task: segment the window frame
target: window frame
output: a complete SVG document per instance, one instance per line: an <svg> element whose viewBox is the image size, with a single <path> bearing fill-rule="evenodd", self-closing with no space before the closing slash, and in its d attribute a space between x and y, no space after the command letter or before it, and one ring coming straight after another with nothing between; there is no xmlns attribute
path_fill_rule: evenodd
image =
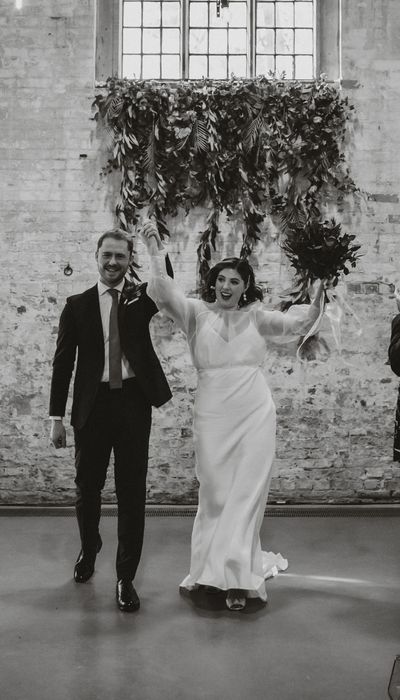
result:
<svg viewBox="0 0 400 700"><path fill-rule="evenodd" d="M96 0L96 37L95 60L95 83L103 84L110 77L120 78L122 71L122 54L120 50L122 43L122 0ZM341 81L341 0L314 0L316 4L315 9L316 15L314 44L315 58L315 74L317 78L323 73L329 81ZM168 80L158 79L154 80L172 83L191 79L184 77L188 70L189 48L189 34L187 30L189 23L187 2L182 2L182 27L186 27L183 36L184 45L181 58L182 64L182 77ZM256 0L250 0L249 7L249 30L255 37L256 23ZM256 57L256 42L250 42L250 48L248 56L250 76L254 76ZM310 82L309 78L304 82Z"/></svg>

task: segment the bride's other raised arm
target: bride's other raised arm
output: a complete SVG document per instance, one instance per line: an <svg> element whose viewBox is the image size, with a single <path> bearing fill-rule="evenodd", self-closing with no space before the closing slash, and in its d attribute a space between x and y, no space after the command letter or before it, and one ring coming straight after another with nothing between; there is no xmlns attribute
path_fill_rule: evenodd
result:
<svg viewBox="0 0 400 700"><path fill-rule="evenodd" d="M288 310L284 312L276 310L270 311L259 308L256 312L256 321L259 332L265 336L283 336L306 335L318 318L321 311L321 303L324 290L324 283L321 281L318 285L316 294L311 304L296 304L291 306Z"/></svg>
<svg viewBox="0 0 400 700"><path fill-rule="evenodd" d="M147 294L155 303L160 311L169 317L173 319L182 330L187 334L194 300L187 298L177 283L171 278L166 273L165 267L164 250L156 225L151 221L147 221L143 226L140 232L140 236L146 247L150 258L150 279L147 288Z"/></svg>

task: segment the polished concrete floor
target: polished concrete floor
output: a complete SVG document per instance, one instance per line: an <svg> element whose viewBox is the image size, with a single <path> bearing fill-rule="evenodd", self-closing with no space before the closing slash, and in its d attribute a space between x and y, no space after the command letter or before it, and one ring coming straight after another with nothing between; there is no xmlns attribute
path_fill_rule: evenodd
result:
<svg viewBox="0 0 400 700"><path fill-rule="evenodd" d="M116 610L114 596L115 517L102 517L103 549L97 560L96 573L90 582L79 586L72 581L73 564L78 548L74 517L57 516L12 516L0 517L1 576L0 581L0 698L9 700L385 700L394 657L400 653L400 517L265 517L261 536L265 548L280 551L289 558L290 570L268 583L269 605L250 604L244 613L230 613L219 596L184 597L177 592L179 583L187 571L192 517L147 517L145 547L137 588L143 605L138 613L127 615Z"/></svg>

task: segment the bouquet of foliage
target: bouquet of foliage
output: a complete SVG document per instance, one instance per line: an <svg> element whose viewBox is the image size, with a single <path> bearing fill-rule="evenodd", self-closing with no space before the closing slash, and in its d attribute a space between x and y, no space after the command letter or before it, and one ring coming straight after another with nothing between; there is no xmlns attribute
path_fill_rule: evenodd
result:
<svg viewBox="0 0 400 700"><path fill-rule="evenodd" d="M357 252L361 246L354 243L355 236L341 232L341 224L332 219L328 221L309 220L305 225L289 228L286 237L281 246L296 272L296 285L291 294L294 302L303 302L308 296L308 288L317 280L327 280L334 287L338 284L341 274L347 275L356 265L357 260L361 255Z"/></svg>
<svg viewBox="0 0 400 700"><path fill-rule="evenodd" d="M294 287L286 292L290 299L283 302L280 307L284 310L297 303L306 303L310 301L309 292L310 286L317 280L326 280L330 287L337 287L341 274L348 275L351 268L355 268L359 254L360 245L354 244L355 236L341 232L341 224L332 219L329 221L309 220L304 226L290 227L284 241L281 245L296 273L296 282ZM315 332L299 340L298 355L302 360L328 359L329 349L325 341ZM325 302L329 300L325 290Z"/></svg>

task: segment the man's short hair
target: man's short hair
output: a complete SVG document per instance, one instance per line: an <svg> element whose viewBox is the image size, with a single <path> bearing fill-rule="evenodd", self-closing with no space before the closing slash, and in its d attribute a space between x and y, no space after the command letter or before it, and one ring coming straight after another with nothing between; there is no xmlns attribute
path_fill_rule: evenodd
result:
<svg viewBox="0 0 400 700"><path fill-rule="evenodd" d="M127 243L129 254L132 254L133 250L133 241L131 237L123 230L117 227L103 233L98 240L97 245L96 252L99 250L103 242L107 238L111 238L115 240L125 241Z"/></svg>

